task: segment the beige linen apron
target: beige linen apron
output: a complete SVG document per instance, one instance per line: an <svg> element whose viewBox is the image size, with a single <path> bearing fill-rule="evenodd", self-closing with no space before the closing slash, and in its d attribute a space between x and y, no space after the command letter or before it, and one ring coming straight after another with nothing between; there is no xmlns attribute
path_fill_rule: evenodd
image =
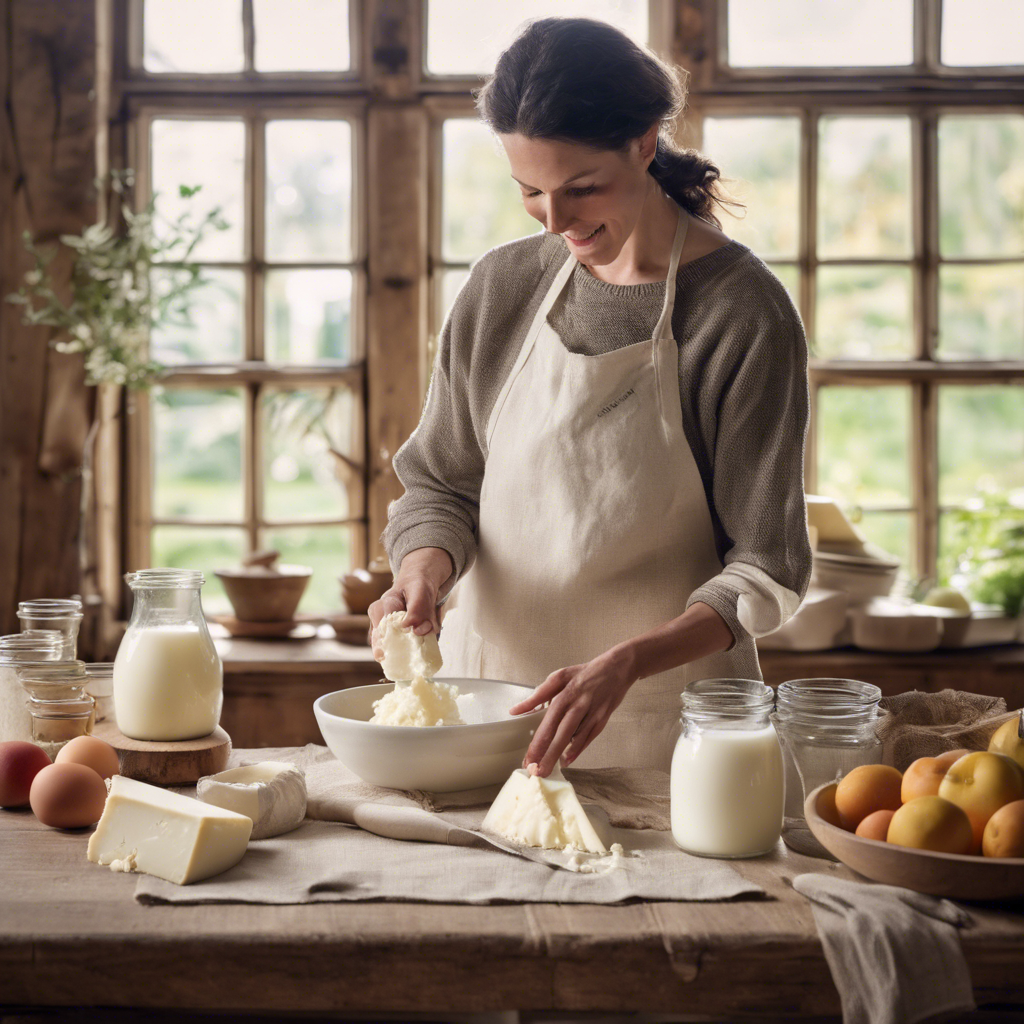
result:
<svg viewBox="0 0 1024 1024"><path fill-rule="evenodd" d="M596 355L571 353L546 320L577 264L572 254L564 262L538 310L513 369L497 399L487 427L488 452L481 489L477 562L458 585L440 635L445 676L505 680L537 686L557 668L578 664L682 614L692 591L721 571L702 480L683 430L678 379L678 348L671 331L676 275L689 217L680 209L667 280L665 304L653 338ZM680 694L687 680L732 674L730 655L724 652L634 683L600 735L574 763L574 767L646 766L668 770L679 722Z"/></svg>

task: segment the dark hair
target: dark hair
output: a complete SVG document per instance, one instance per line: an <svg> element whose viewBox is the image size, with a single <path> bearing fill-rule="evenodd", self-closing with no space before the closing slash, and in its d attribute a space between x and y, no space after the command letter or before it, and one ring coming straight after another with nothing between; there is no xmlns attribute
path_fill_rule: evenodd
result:
<svg viewBox="0 0 1024 1024"><path fill-rule="evenodd" d="M529 138L546 139L582 144L604 150L623 150L655 125L659 126L658 148L648 170L665 192L691 214L722 226L713 211L715 204L742 205L727 197L719 185L719 168L696 150L675 148L668 134L685 105L685 88L669 65L609 24L585 18L548 18L532 21L498 58L495 71L477 94L477 107L482 118L497 134L520 134Z"/></svg>

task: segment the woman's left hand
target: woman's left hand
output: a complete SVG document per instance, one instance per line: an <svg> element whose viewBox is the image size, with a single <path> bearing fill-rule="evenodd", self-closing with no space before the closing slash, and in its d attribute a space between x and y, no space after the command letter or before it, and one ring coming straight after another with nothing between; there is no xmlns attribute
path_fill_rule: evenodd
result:
<svg viewBox="0 0 1024 1024"><path fill-rule="evenodd" d="M524 767L532 763L538 764L537 775L548 776L561 757L564 764L570 764L603 729L636 678L632 656L627 649L614 648L585 663L560 669L551 674L530 696L509 709L511 714L521 714L534 710L550 700L550 705L535 734L523 762Z"/></svg>

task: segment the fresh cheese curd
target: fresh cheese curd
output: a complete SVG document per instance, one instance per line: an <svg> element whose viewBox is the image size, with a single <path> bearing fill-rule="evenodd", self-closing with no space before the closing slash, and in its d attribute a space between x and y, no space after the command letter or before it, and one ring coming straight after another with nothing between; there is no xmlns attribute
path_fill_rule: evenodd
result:
<svg viewBox="0 0 1024 1024"><path fill-rule="evenodd" d="M465 724L458 707L459 689L457 685L434 681L433 676L443 667L435 633L420 636L401 624L407 612L399 610L383 617L378 626L378 636L384 655L382 666L386 678L396 682L395 688L373 704L374 713L370 720L372 724L407 727L423 727Z"/></svg>

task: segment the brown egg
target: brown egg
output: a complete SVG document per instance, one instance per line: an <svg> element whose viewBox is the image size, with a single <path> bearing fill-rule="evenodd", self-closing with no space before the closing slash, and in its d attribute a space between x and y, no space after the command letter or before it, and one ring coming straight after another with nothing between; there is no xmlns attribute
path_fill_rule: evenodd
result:
<svg viewBox="0 0 1024 1024"><path fill-rule="evenodd" d="M855 833L858 837L871 839L879 841L886 841L890 822L896 811L892 810L878 810L866 816L858 825Z"/></svg>
<svg viewBox="0 0 1024 1024"><path fill-rule="evenodd" d="M57 754L54 763L75 763L90 767L106 780L119 772L118 756L114 748L99 738L92 736L79 736L69 741Z"/></svg>
<svg viewBox="0 0 1024 1024"><path fill-rule="evenodd" d="M855 767L837 785L835 801L842 825L847 830L854 831L863 819L875 811L885 809L895 811L901 807L902 774L893 767L881 764L872 764Z"/></svg>
<svg viewBox="0 0 1024 1024"><path fill-rule="evenodd" d="M71 763L49 765L36 774L30 790L30 805L38 820L44 824L56 828L80 828L95 824L102 814L107 794L105 783L96 771L84 765Z"/></svg>
<svg viewBox="0 0 1024 1024"><path fill-rule="evenodd" d="M9 741L0 744L0 807L22 807L28 805L31 784L36 774L51 763L49 757L43 749L31 743L22 741Z"/></svg>

